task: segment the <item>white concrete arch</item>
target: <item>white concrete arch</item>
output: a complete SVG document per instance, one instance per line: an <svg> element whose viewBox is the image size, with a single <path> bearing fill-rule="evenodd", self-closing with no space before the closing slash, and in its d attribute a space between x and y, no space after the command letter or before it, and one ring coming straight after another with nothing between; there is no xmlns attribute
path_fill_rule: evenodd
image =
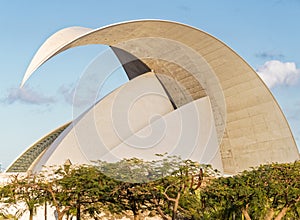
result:
<svg viewBox="0 0 300 220"><path fill-rule="evenodd" d="M143 57L139 57L139 52L136 47L126 45L122 48L122 43L135 39L144 38L161 38L179 42L184 45L190 48L201 56L215 75L220 85L222 96L217 96L224 98L226 109L226 118L223 122L225 127L224 135L221 141L220 147L223 166L226 173L236 173L240 171L263 163L278 162L290 162L299 159L299 155L296 144L288 124L280 108L271 93L253 69L238 55L230 48L222 42L214 37L200 30L186 25L168 21L152 20L142 20L121 23L93 30L83 28L76 34L71 34L54 47L48 44L39 49L44 52L39 52L29 66L22 82L22 86L33 72L37 68L49 59L59 53L70 48L90 44L103 44L113 46L118 45L118 47L127 51L143 61L153 72L158 73L164 70L161 62ZM176 64L169 68L170 73L178 71ZM214 91L214 84L208 84L206 90L210 90ZM202 80L209 82L209 75ZM54 41L58 37L54 35L50 39ZM157 47L157 53L162 52ZM200 69L199 75L205 69ZM215 113L214 111L215 121L217 122ZM67 34L67 30L62 32ZM215 102L218 103L217 97ZM217 108L213 107L213 111Z"/></svg>

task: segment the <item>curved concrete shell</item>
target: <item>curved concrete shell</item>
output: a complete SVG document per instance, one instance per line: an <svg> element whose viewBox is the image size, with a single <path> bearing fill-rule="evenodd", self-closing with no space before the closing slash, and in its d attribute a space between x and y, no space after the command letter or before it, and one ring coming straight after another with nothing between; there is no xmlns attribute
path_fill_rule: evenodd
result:
<svg viewBox="0 0 300 220"><path fill-rule="evenodd" d="M10 165L6 171L6 172L10 173L11 172L26 172L29 170L33 169L34 166L35 168L36 163L43 154L48 148L57 138L70 124L71 123L68 123L58 128L46 135L42 138L32 145L23 153Z"/></svg>
<svg viewBox="0 0 300 220"><path fill-rule="evenodd" d="M213 116L208 96L185 105L175 110L163 88L154 73L148 73L140 76L122 86L114 91L106 97L98 102L95 106L82 115L78 121L73 123L45 152L37 161L34 167L31 167L33 171L37 171L41 170L43 166L52 166L58 164L63 164L66 160L70 160L74 164L84 164L97 160L116 161L120 158L138 157L148 160L153 160L157 159L156 154L180 155L184 159L191 159L210 164L215 168L222 172L223 168L219 150ZM65 152L69 152L71 147L72 153L66 156ZM142 110L146 107L147 111Z"/></svg>
<svg viewBox="0 0 300 220"><path fill-rule="evenodd" d="M80 28L74 35L73 28L65 29L50 37L40 49L29 66L22 82L22 86L33 72L37 68L50 58L59 53L70 48L90 44L103 44L111 46L129 76L129 74L125 66L128 62L123 60L120 51L125 52L137 58L140 64L140 74L147 72L145 68L152 71L156 75L172 103L174 109L183 107L187 104L207 96L211 103L218 143L219 143L224 172L231 174L263 163L276 162L289 162L299 159L299 154L293 137L288 124L278 104L268 89L253 69L239 56L233 50L217 39L202 31L186 25L167 21L151 20L143 20L117 24L94 30ZM53 47L51 42L55 42L60 41Z"/></svg>

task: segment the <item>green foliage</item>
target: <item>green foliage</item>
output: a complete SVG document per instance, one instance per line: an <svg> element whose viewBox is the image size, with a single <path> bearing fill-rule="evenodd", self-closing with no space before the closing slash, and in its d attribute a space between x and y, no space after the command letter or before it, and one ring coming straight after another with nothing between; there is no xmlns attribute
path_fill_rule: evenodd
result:
<svg viewBox="0 0 300 220"><path fill-rule="evenodd" d="M153 193L153 181L162 178L166 175L170 175L171 173L170 169L175 167L174 158L169 157L168 159L165 159L153 161L144 161L138 158L124 159L120 161L114 163L110 163L98 161L97 166L101 172L105 174L111 178L116 181L115 187L112 191L111 197L114 201L110 206L110 211L114 213L118 213L123 212L125 215L128 211L132 212L134 216L139 216L141 212L155 210L156 206L152 203ZM169 161L169 164L166 162Z"/></svg>
<svg viewBox="0 0 300 220"><path fill-rule="evenodd" d="M81 165L79 166L68 167L64 166L53 170L46 170L45 174L40 174L44 181L41 181L41 188L48 193L49 197L48 203L55 207L58 213L60 219L67 213L76 213L78 219L80 217L80 213L83 212L93 217L102 211L111 202L113 202L111 198L110 193L116 183L105 175L104 175L94 166Z"/></svg>
<svg viewBox="0 0 300 220"><path fill-rule="evenodd" d="M212 217L224 218L228 219L240 217L243 215L246 219L274 219L272 218L281 219L286 215L295 218L299 218L300 184L300 162L298 161L294 163L284 164L273 164L263 165L249 171L245 171L238 175L231 177L223 177L212 180L210 184L206 187L202 194L202 202L206 210L207 216Z"/></svg>
<svg viewBox="0 0 300 220"><path fill-rule="evenodd" d="M159 155L158 159L153 161L144 161L138 158L124 159L115 163L99 162L97 164L101 172L116 180L118 183L111 196L115 199L111 211L116 212L126 212L131 211L135 217L145 210L151 211L155 211L165 219L176 219L178 214L183 217L192 217L199 216L200 208L199 194L197 194L205 176L214 175L218 174L209 165L205 166L190 160L183 160L179 157L175 156L171 156Z"/></svg>
<svg viewBox="0 0 300 220"><path fill-rule="evenodd" d="M161 155L156 161L144 161L138 158L126 159L113 163L99 161L93 165L89 166L85 165L77 166L66 165L58 168L49 168L43 173L37 175L17 176L12 176L10 184L0 187L0 198L2 203L13 204L20 202L26 203L28 209L33 215L36 208L46 202L56 208L60 220L67 215L76 215L77 219L81 219L81 214L95 219L103 212L116 215L132 213L136 219L146 211L154 215L159 215L164 219L276 219L300 219L300 162L285 164L269 164L229 177L218 177L218 173L209 166L200 164L190 160L183 160L178 157ZM6 213L2 211L6 216L16 216L20 213Z"/></svg>
<svg viewBox="0 0 300 220"><path fill-rule="evenodd" d="M10 184L6 185L5 186L1 188L1 202L8 205L14 204L17 202L24 202L29 212L29 219L31 220L36 211L36 208L40 206L44 201L44 195L43 197L44 192L39 188L39 182L38 178L34 175L27 175L23 176L19 175L15 175L11 176ZM19 214L15 213L15 216Z"/></svg>
<svg viewBox="0 0 300 220"><path fill-rule="evenodd" d="M159 155L158 160L149 161L145 161L141 159L137 158L124 159L113 163L109 163L104 161L97 161L95 164L103 174L107 175L111 178L121 182L134 183L144 183L154 181L165 177L171 175L173 171L178 170L182 162L180 158L176 156L170 156L164 157L164 155Z"/></svg>

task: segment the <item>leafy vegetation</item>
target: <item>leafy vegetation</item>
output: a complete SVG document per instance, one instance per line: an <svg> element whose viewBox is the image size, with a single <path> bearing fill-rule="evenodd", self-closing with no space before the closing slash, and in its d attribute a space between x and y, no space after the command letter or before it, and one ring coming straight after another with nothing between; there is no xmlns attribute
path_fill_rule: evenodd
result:
<svg viewBox="0 0 300 220"><path fill-rule="evenodd" d="M294 163L284 164L274 164L262 165L257 168L250 171L245 171L238 175L231 177L222 177L211 181L201 194L202 202L205 207L208 218L239 219L244 217L246 220L255 219L262 219L269 220L273 219L277 220L282 219L286 216L289 219L300 219L300 211L299 207L300 195L300 162L298 161Z"/></svg>
<svg viewBox="0 0 300 220"><path fill-rule="evenodd" d="M168 156L170 157L162 157L155 161L145 161L136 158L126 159L113 163L98 161L91 165L53 167L47 168L44 172L34 175L19 175L11 176L10 184L0 187L0 198L1 202L0 215L4 218L17 219L24 210L18 210L14 213L8 213L6 208L22 202L30 213L30 220L34 218L36 208L48 204L55 208L59 220L64 218L68 219L75 215L77 219L87 218L94 219L100 219L100 212L119 217L126 215L131 215L137 220L147 215L151 216L158 215L164 220L175 219L263 219L267 220L292 219L300 219L300 162L285 164L273 164L263 165L230 177L220 177L218 173L209 166L192 161Z"/></svg>

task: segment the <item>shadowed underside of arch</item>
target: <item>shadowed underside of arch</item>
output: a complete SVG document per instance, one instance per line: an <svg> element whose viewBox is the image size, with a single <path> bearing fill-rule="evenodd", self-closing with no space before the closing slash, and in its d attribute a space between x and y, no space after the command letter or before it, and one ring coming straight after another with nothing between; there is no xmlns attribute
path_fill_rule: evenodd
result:
<svg viewBox="0 0 300 220"><path fill-rule="evenodd" d="M50 58L70 48L91 44L103 44L111 46L121 62L125 70L130 69L120 58L121 51L125 51L135 57L159 77L168 92L172 92L172 80L179 83L180 97L173 93L180 106L186 104L187 98L181 99L185 94L185 90L195 100L206 95L210 98L220 145L223 165L225 173L235 173L263 163L276 162L288 162L299 159L299 154L293 137L287 122L275 99L256 73L247 63L230 48L214 37L202 31L186 25L167 21L151 20L142 20L117 24L94 30L79 27L64 29L51 36L38 51L29 66L22 82L22 86L35 70ZM165 42L173 46L164 48ZM179 57L175 56L176 52L180 52ZM199 61L199 65L193 65Z"/></svg>

